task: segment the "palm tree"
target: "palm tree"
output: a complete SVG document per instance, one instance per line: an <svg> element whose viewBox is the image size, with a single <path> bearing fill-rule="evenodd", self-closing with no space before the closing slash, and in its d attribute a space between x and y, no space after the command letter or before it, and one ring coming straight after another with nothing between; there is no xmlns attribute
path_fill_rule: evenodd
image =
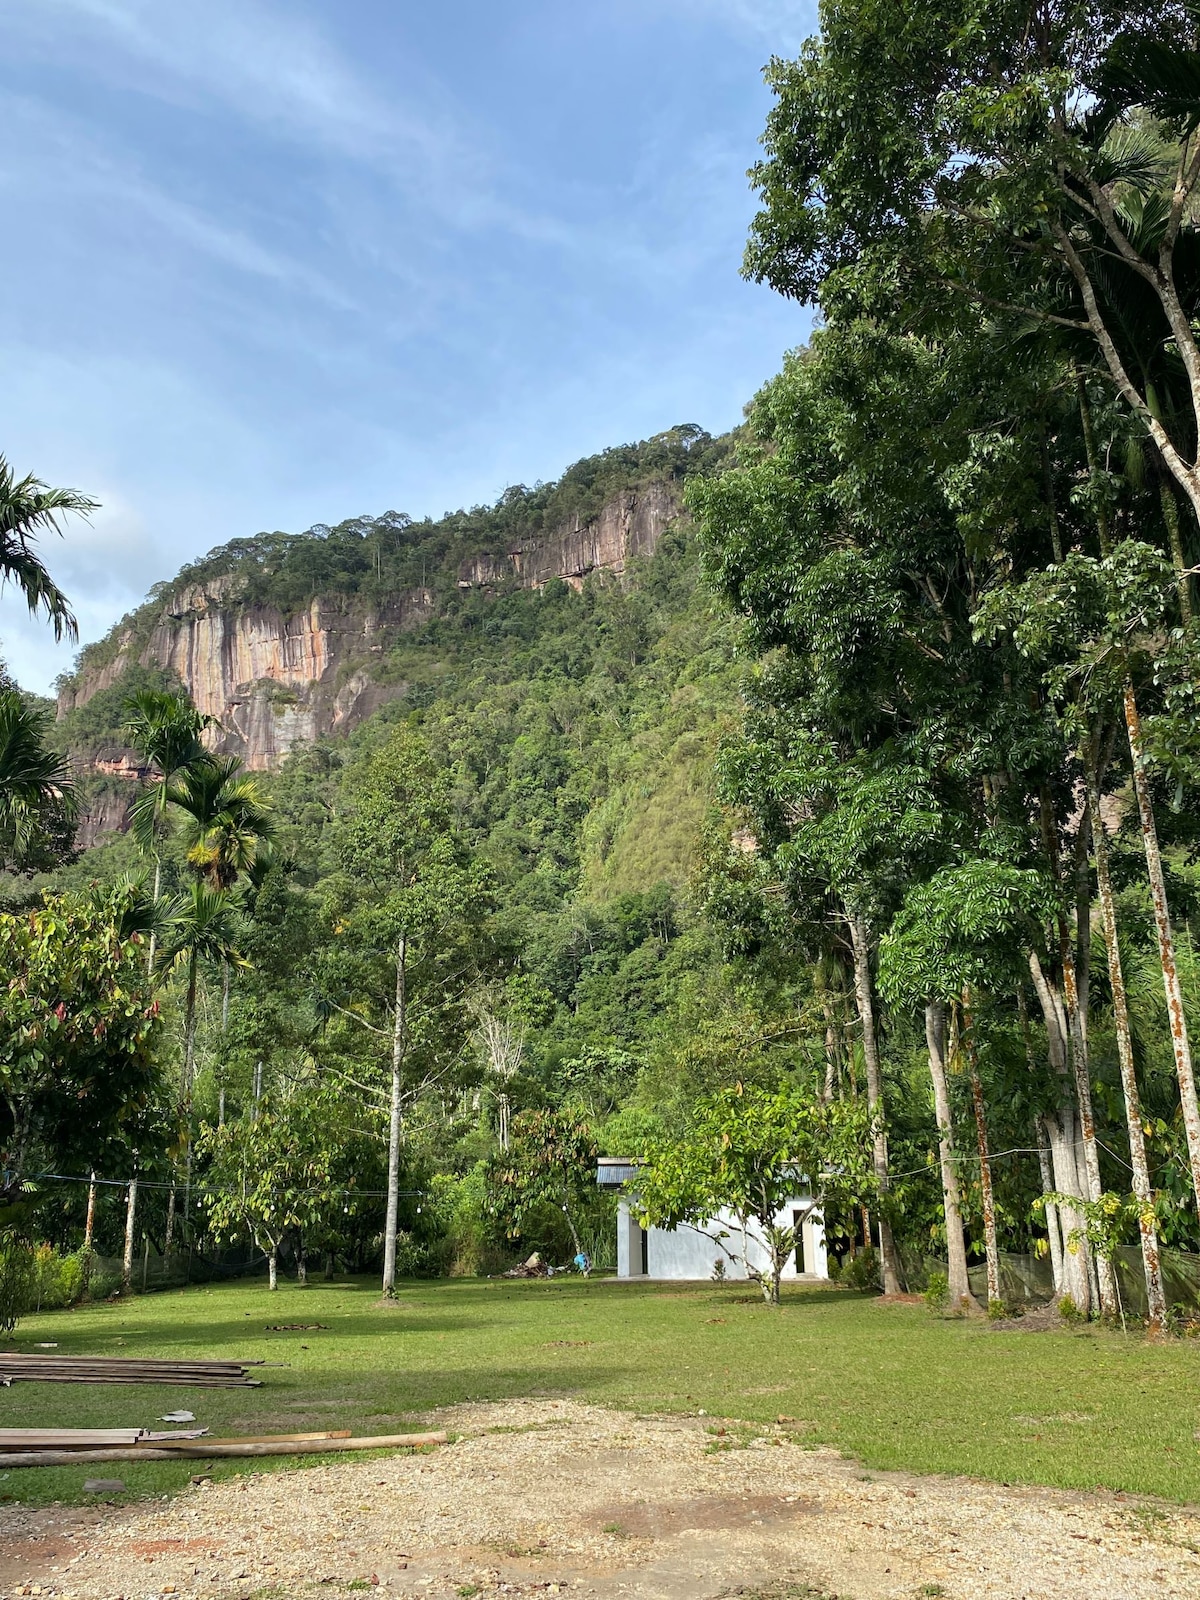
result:
<svg viewBox="0 0 1200 1600"><path fill-rule="evenodd" d="M47 748L43 739L46 714L28 705L17 690L0 689L0 860L21 858L32 842L48 811L56 807L70 814L75 805L70 771L64 758L57 752Z"/></svg>
<svg viewBox="0 0 1200 1600"><path fill-rule="evenodd" d="M228 890L197 879L169 907L169 930L158 958L161 968L185 966L187 975L184 1021L184 1064L181 1099L186 1141L186 1168L184 1214L186 1220L189 1208L192 1155L191 1140L191 1121L194 1074L198 974L201 962L245 964L238 951L237 913Z"/></svg>
<svg viewBox="0 0 1200 1600"><path fill-rule="evenodd" d="M161 890L161 860L158 843L165 829L171 786L190 766L208 758L200 736L215 720L196 711L184 696L164 691L141 690L127 700L124 730L142 757L157 775L158 781L140 796L131 813L131 831L140 848L154 857L154 899L157 903ZM149 964L153 968L156 939L151 933Z"/></svg>
<svg viewBox="0 0 1200 1600"><path fill-rule="evenodd" d="M98 507L98 502L74 490L50 488L29 474L17 481L9 462L0 455L0 587L11 580L24 595L31 615L43 610L54 629L56 639L78 637L78 626L66 597L52 579L34 547L40 535L47 531L62 533L60 523L65 516L72 513L87 517Z"/></svg>
<svg viewBox="0 0 1200 1600"><path fill-rule="evenodd" d="M185 769L167 789L165 800L186 814L185 837L188 861L197 874L215 889L230 890L241 875L249 871L262 847L272 838L274 830L269 804L255 778L243 774L241 760L230 756L209 756Z"/></svg>
<svg viewBox="0 0 1200 1600"><path fill-rule="evenodd" d="M206 752L182 767L174 781L162 784L162 806L173 805L186 815L184 834L188 862L197 875L188 892L173 904L178 931L163 959L173 964L186 959L188 974L185 1014L182 1101L186 1146L184 1221L190 1209L191 1143L191 1116L194 1069L198 965L202 958L221 965L227 982L230 963L241 964L234 938L237 911L230 893L240 874L250 874L274 833L268 803L254 778L242 775L242 763L235 757L212 756Z"/></svg>

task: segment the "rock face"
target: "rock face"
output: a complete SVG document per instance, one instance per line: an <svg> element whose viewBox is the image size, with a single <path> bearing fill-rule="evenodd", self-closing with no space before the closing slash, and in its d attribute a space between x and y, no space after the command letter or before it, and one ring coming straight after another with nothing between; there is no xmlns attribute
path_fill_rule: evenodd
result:
<svg viewBox="0 0 1200 1600"><path fill-rule="evenodd" d="M202 585L185 585L168 596L148 638L127 632L105 665L83 669L59 697L59 717L114 684L133 661L174 672L188 688L196 708L220 724L211 739L215 748L240 756L249 769L272 769L293 749L339 730L348 730L406 690L402 682L379 682L371 669L397 634L417 627L434 615L435 597L429 588L399 593L382 607L366 606L347 596L316 596L304 610L287 615L275 609L241 604L231 593L231 578L221 575ZM622 573L631 558L652 554L664 530L679 514L679 501L671 484L656 483L615 495L595 518L571 525L505 554L474 559L458 568L459 588L489 587L512 582L534 589L560 578L577 589L592 570Z"/></svg>
<svg viewBox="0 0 1200 1600"><path fill-rule="evenodd" d="M539 588L558 578L579 590L586 576L597 569L622 574L631 558L652 555L665 529L680 515L680 503L674 486L664 481L617 493L592 520L576 521L546 538L521 542L505 555L476 558L459 568L459 587L488 586L515 578L524 587Z"/></svg>
<svg viewBox="0 0 1200 1600"><path fill-rule="evenodd" d="M105 751L91 761L91 773L101 781L85 781L80 790L81 803L76 825L75 844L79 850L91 849L105 836L125 831L129 824L131 809L138 795L138 781L149 777L149 771L140 766L135 755L127 751Z"/></svg>

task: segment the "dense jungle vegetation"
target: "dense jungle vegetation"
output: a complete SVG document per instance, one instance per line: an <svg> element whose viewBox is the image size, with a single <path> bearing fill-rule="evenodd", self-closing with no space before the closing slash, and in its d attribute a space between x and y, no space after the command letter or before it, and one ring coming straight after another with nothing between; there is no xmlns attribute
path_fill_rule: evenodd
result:
<svg viewBox="0 0 1200 1600"><path fill-rule="evenodd" d="M1200 61L1189 8L1063 7L1029 29L1022 7L911 9L841 0L797 62L777 62L747 272L824 311L824 325L763 389L730 441L684 428L433 527L390 518L227 546L186 575L235 574L234 595L289 608L322 588L379 594L440 574L438 615L395 645L385 664L411 691L346 739L301 752L264 780L204 753L202 724L171 685L132 675L59 729L70 739L121 733L153 769L129 837L42 877L69 780L30 708L6 697L31 772L5 822L11 915L0 920L10 979L1 1139L14 1229L73 1246L86 1229L84 1167L113 1182L89 1237L115 1253L132 1204L118 1185L139 1174L143 1226L164 1252L248 1240L272 1265L317 1254L384 1273L491 1270L520 1253L612 1255L609 1204L593 1185L596 1150L645 1157L645 1216L671 1223L728 1205L769 1236L774 1291L795 1235L774 1220L800 1169L819 1190L838 1263L889 1291L917 1282L953 1311L972 1306L969 1260L987 1264L978 1298L999 1312L1013 1293L1003 1254L1044 1257L1068 1317L1145 1315L1156 1330L1195 1299L1200 1120L1188 1020L1196 1017L1198 541ZM450 577L465 551L495 550L656 474L681 478L692 517L622 581L460 593ZM69 1106L95 1110L85 1138Z"/></svg>

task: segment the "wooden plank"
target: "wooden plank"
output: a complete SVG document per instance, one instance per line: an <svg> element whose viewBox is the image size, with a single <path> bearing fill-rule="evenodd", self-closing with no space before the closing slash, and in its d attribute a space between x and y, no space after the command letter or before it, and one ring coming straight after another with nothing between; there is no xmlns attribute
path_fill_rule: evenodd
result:
<svg viewBox="0 0 1200 1600"><path fill-rule="evenodd" d="M242 1457L301 1455L338 1451L360 1451L380 1449L413 1448L447 1443L447 1434L436 1432L370 1437L330 1439L304 1442L234 1442L219 1444L197 1441L188 1449L164 1449L157 1447L133 1447L79 1451L36 1450L0 1455L0 1471L24 1467L71 1465L80 1462L99 1462L182 1459L209 1460Z"/></svg>
<svg viewBox="0 0 1200 1600"><path fill-rule="evenodd" d="M253 1443L284 1443L291 1442L304 1443L348 1439L352 1436L350 1429L273 1434L255 1436L241 1436L233 1438L213 1439L205 1438L202 1442L204 1446L234 1446ZM180 1447L194 1451L198 1447L194 1441L180 1439ZM174 1444L168 1445L160 1438L143 1442L153 1442L156 1447L174 1448Z"/></svg>
<svg viewBox="0 0 1200 1600"><path fill-rule="evenodd" d="M62 1448L111 1447L134 1444L143 1438L144 1429L110 1429L0 1428L0 1451L33 1448Z"/></svg>

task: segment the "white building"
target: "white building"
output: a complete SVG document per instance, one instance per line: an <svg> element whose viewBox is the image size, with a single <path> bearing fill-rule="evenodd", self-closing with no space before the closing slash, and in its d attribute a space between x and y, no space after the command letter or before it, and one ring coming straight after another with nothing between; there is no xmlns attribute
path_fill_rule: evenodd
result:
<svg viewBox="0 0 1200 1600"><path fill-rule="evenodd" d="M627 1184L636 1181L638 1161L618 1158L600 1158L597 1177L600 1188L619 1191L617 1229L617 1276L623 1278L702 1280L720 1276L715 1263L722 1262L726 1279L747 1279L749 1268L769 1272L769 1254L760 1229L755 1222L745 1228L726 1210L706 1223L669 1229L656 1227L643 1229L631 1213ZM798 1247L781 1273L784 1280L829 1278L823 1222L813 1197L800 1193L777 1212L775 1225L799 1229Z"/></svg>

